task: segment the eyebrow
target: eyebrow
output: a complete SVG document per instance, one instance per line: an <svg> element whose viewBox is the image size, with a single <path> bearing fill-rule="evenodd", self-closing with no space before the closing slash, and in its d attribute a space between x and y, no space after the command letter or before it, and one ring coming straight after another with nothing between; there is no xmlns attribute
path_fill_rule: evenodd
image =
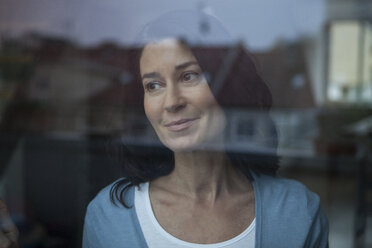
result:
<svg viewBox="0 0 372 248"><path fill-rule="evenodd" d="M177 70L181 70L186 68L192 65L197 65L199 64L195 61L189 61L191 62L186 62L179 65L176 65L175 68ZM149 72L151 73L146 73L142 76L142 80L146 78L159 78L162 76L157 72Z"/></svg>
<svg viewBox="0 0 372 248"><path fill-rule="evenodd" d="M197 65L199 64L195 61L189 61L191 62L186 62L182 64L175 66L175 69L178 70L184 69L190 66L191 65Z"/></svg>
<svg viewBox="0 0 372 248"><path fill-rule="evenodd" d="M157 72L152 72L150 73L145 73L142 77L142 79L149 78L154 78L161 77L159 73Z"/></svg>

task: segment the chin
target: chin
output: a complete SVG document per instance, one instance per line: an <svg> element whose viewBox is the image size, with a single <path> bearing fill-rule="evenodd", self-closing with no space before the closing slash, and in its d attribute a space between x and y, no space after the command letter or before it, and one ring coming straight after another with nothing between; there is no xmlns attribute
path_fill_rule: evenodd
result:
<svg viewBox="0 0 372 248"><path fill-rule="evenodd" d="M224 150L224 146L223 143L214 141L206 142L185 141L179 142L172 141L170 142L164 143L168 148L174 152L182 152L203 151L220 151Z"/></svg>
<svg viewBox="0 0 372 248"><path fill-rule="evenodd" d="M171 150L174 152L188 152L198 150L202 147L201 144L198 144L186 142L167 142L165 145Z"/></svg>

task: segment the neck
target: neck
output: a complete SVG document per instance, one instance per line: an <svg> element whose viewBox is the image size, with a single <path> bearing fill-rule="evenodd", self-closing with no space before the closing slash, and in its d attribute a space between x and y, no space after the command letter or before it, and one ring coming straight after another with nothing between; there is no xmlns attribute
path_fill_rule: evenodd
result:
<svg viewBox="0 0 372 248"><path fill-rule="evenodd" d="M193 151L191 152L175 153L175 168L169 175L159 178L156 183L159 183L167 188L189 197L194 200L212 203L216 201L221 196L231 193L235 190L245 190L249 183L245 176L240 173L230 162L227 156L224 152Z"/></svg>

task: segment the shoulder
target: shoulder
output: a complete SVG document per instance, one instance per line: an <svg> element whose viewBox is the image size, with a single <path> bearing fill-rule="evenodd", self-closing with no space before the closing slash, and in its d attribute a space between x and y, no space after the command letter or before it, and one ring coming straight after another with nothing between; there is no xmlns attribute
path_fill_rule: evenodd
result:
<svg viewBox="0 0 372 248"><path fill-rule="evenodd" d="M83 247L120 247L119 244L123 245L126 242L130 242L135 241L134 237L138 236L137 226L138 224L135 218L135 211L134 207L126 208L118 202L115 205L110 199L110 191L117 181L114 182L101 190L89 204L87 208L84 225L83 242ZM128 200L132 200L134 197L134 192L133 188L130 188L126 195Z"/></svg>
<svg viewBox="0 0 372 248"><path fill-rule="evenodd" d="M290 244L294 247L309 247L308 245L319 244L314 246L319 247L326 247L328 240L328 223L325 215L321 208L320 200L318 195L310 191L306 186L299 182L294 180L270 176L263 175L255 177L255 186L256 200L259 202L257 212L261 221L261 230L263 234L271 232L271 236L278 242L282 242L284 246ZM264 242L270 242L270 239L263 241ZM281 231L285 229L285 234Z"/></svg>
<svg viewBox="0 0 372 248"><path fill-rule="evenodd" d="M85 222L86 224L90 223L97 227L104 224L114 225L119 215L122 218L129 218L132 208L125 208L120 202L116 201L115 203L111 201L111 191L114 186L118 183L120 179L102 189L94 198L88 205L86 213ZM131 194L133 193L131 190L127 192L126 197L130 200L135 197Z"/></svg>
<svg viewBox="0 0 372 248"><path fill-rule="evenodd" d="M113 189L118 183L124 179L125 178L120 178L102 189L99 192L88 205L87 212L92 211L120 211L126 208L120 204L121 203L117 201L113 202L111 200L111 193ZM126 196L126 200L131 203L133 202L134 195L132 191L133 190L129 190L125 196ZM119 190L127 185L123 185L119 186Z"/></svg>
<svg viewBox="0 0 372 248"><path fill-rule="evenodd" d="M309 218L319 206L320 202L319 196L311 191L303 184L297 181L276 176L261 175L256 177L255 178L255 185L260 196L262 201L266 203L264 207L277 207L283 210L296 208L301 209L306 215L307 213ZM283 209L284 205L288 208Z"/></svg>

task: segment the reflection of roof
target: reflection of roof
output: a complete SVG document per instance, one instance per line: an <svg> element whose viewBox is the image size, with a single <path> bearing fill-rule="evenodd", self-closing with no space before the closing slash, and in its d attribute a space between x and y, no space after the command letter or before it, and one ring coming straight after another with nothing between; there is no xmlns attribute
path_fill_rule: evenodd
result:
<svg viewBox="0 0 372 248"><path fill-rule="evenodd" d="M306 66L304 52L300 44L297 44L289 47L279 46L269 51L255 54L261 68L261 75L269 87L273 96L273 108L305 108L314 107L315 103L313 98L309 76Z"/></svg>
<svg viewBox="0 0 372 248"><path fill-rule="evenodd" d="M119 82L116 82L111 85L97 94L92 96L89 101L94 104L103 104L116 105L121 104L133 106L140 106L143 104L141 98L137 97L144 93L141 85L133 83L127 84L123 84Z"/></svg>
<svg viewBox="0 0 372 248"><path fill-rule="evenodd" d="M253 54L259 65L259 73L270 88L273 98L273 108L304 108L313 107L314 103L308 73L306 68L304 55L300 45L296 45L288 47L280 46L269 51ZM115 83L111 84L106 88L91 98L91 103L112 104L120 103L123 104L142 104L141 99L133 99L142 92L142 87L134 81L135 76L130 73L134 71L132 62L128 57L129 49L117 47L113 45L106 45L88 52L88 58L95 60L99 60L101 64L106 64L120 69L125 77L118 76ZM245 107L249 105L248 101L237 98L235 93L237 89L232 89L228 82L238 76L234 74L233 67L238 64L244 57L244 50L239 43L236 49L231 49L232 52L227 54L224 61L224 68L227 70L222 70L217 74L222 78L217 90L223 93L225 101L236 107ZM128 80L130 82L123 82L123 78Z"/></svg>
<svg viewBox="0 0 372 248"><path fill-rule="evenodd" d="M64 55L65 55L71 51L75 50L74 46L70 43L67 41L63 39L57 39L45 37L32 37L33 39L38 40L39 45L36 46L33 50L35 58L40 62L44 62L55 61L59 59Z"/></svg>
<svg viewBox="0 0 372 248"><path fill-rule="evenodd" d="M137 97L142 95L143 90L141 85L137 82L138 75L135 75L135 68L136 64L132 61L131 57L134 50L130 48L122 48L118 47L113 44L105 44L100 47L88 50L85 51L83 55L87 59L95 61L104 66L108 66L117 71L117 74L112 79L112 84L108 85L105 89L90 97L90 102L96 104L113 104L142 105L142 100Z"/></svg>

